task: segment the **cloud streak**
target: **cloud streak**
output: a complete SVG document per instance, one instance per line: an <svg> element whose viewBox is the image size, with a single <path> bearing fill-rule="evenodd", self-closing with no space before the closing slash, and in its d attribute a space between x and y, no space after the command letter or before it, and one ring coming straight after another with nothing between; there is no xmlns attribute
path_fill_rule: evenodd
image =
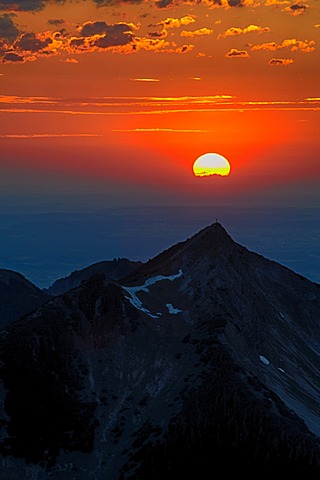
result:
<svg viewBox="0 0 320 480"><path fill-rule="evenodd" d="M0 109L1 113L32 114L87 116L140 116L177 114L230 112L271 110L288 111L320 111L320 100L314 96L298 101L240 101L230 95L218 95L212 97L208 96L166 97L118 97L114 99L110 97L103 98L93 97L72 102L57 98L43 97L0 97L0 101L4 107ZM287 59L274 59L271 66L287 66Z"/></svg>
<svg viewBox="0 0 320 480"><path fill-rule="evenodd" d="M0 138L13 139L31 139L52 138L67 138L72 137L70 138L77 137L99 137L103 136L101 134L83 133L70 134L64 133L52 134L54 133L47 133L39 134L33 133L35 134L0 134Z"/></svg>

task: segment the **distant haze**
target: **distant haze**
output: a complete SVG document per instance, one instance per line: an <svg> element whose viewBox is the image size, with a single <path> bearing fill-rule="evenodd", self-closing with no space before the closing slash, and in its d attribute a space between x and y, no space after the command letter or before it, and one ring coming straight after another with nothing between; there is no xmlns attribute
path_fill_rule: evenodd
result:
<svg viewBox="0 0 320 480"><path fill-rule="evenodd" d="M320 229L319 220L320 208L277 207L191 206L156 206L105 208L79 212L66 209L62 212L52 210L53 206L43 205L39 207L29 206L22 214L18 206L0 214L0 267L17 271L42 288L50 286L56 279L69 275L73 271L99 261L122 257L137 260L145 261L177 242L184 240L195 232L218 220L225 226L236 242L286 266L314 281L320 283L320 254L319 247ZM47 213L43 212L44 207L48 209Z"/></svg>

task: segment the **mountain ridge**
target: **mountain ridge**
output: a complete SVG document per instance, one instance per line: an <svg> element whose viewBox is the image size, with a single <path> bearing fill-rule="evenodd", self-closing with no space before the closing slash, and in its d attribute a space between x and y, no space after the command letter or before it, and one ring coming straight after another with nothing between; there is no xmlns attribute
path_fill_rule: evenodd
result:
<svg viewBox="0 0 320 480"><path fill-rule="evenodd" d="M5 413L1 420L0 450L7 460L0 473L16 468L14 480L27 478L22 462L26 459L30 465L28 472L37 472L37 478L114 480L175 478L189 474L206 477L208 469L224 468L227 473L298 473L318 476L320 469L320 378L318 368L320 361L320 291L317 285L283 266L237 244L220 224L214 223L186 240L169 248L118 281L112 281L100 272L72 290L52 299L34 313L7 327L0 335L0 353Z"/></svg>

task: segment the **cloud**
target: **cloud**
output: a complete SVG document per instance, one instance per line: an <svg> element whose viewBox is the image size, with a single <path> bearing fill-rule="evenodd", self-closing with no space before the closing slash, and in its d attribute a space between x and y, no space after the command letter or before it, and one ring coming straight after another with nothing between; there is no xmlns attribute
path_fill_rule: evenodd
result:
<svg viewBox="0 0 320 480"><path fill-rule="evenodd" d="M6 41L0 38L0 55L4 53L4 52L8 50L9 47Z"/></svg>
<svg viewBox="0 0 320 480"><path fill-rule="evenodd" d="M24 57L13 52L8 52L3 56L2 63L10 63L8 62L16 63L20 63L25 61Z"/></svg>
<svg viewBox="0 0 320 480"><path fill-rule="evenodd" d="M187 37L191 37L208 35L212 34L214 30L211 30L205 27L194 31L185 31L185 30L180 33L180 36Z"/></svg>
<svg viewBox="0 0 320 480"><path fill-rule="evenodd" d="M227 30L223 33L218 35L217 39L225 38L231 36L237 36L242 34L253 33L257 33L261 34L262 33L266 33L270 32L270 28L268 27L263 27L255 25L249 25L249 26L242 29L243 28L236 27L232 27Z"/></svg>
<svg viewBox="0 0 320 480"><path fill-rule="evenodd" d="M221 7L227 9L234 7L238 8L240 7L249 6L254 7L260 4L260 0L156 0L156 4L158 8L166 8L187 5L195 5L199 3L202 3L206 5L211 9Z"/></svg>
<svg viewBox="0 0 320 480"><path fill-rule="evenodd" d="M167 29L174 28L178 28L182 26L186 26L190 24L195 22L196 15L187 15L181 18L177 18L169 17L159 22L154 25L149 25L149 27L162 27L162 30L159 32L149 32L149 36L153 38L157 38L161 39L166 38L168 34Z"/></svg>
<svg viewBox="0 0 320 480"><path fill-rule="evenodd" d="M79 63L77 59L73 58L65 58L67 59L62 59L59 61L66 63L76 64Z"/></svg>
<svg viewBox="0 0 320 480"><path fill-rule="evenodd" d="M141 50L168 53L183 54L193 51L194 45L190 44L180 45L173 41L168 41L165 37L167 36L166 29L187 25L194 22L195 16L187 15L181 18L170 17L158 23L162 28L161 35L154 34L148 37L139 37L136 32L140 28L133 23L121 22L114 24L109 24L104 21L88 21L77 27L78 33L69 37L65 30L38 32L40 33L28 32L18 36L20 32L13 28L12 14L5 14L0 17L5 30L10 32L7 36L12 37L13 41L11 48L5 40L0 38L0 55L8 53L2 61L7 62L32 61L42 57L52 55L62 55L61 62L75 63L74 55L93 52L109 52L123 54L131 54ZM210 34L210 29L200 29L184 36L192 36ZM63 19L51 19L50 23L55 26L63 23Z"/></svg>
<svg viewBox="0 0 320 480"><path fill-rule="evenodd" d="M159 39L167 37L168 34L166 29L162 29L160 32L148 32L148 35L153 38L159 38Z"/></svg>
<svg viewBox="0 0 320 480"><path fill-rule="evenodd" d="M33 139L46 138L50 138L81 137L98 137L102 136L101 134L81 133L72 134L68 133L59 133L57 134L46 133L42 134L0 134L0 138L17 139Z"/></svg>
<svg viewBox="0 0 320 480"><path fill-rule="evenodd" d="M195 22L195 18L197 18L193 15L188 15L181 18L175 18L169 17L157 23L157 25L161 25L166 28L178 28L181 26L186 26L190 24Z"/></svg>
<svg viewBox="0 0 320 480"><path fill-rule="evenodd" d="M80 31L80 35L83 36L88 37L96 35L101 35L106 34L112 36L117 36L131 31L138 28L134 24L122 23L112 24L110 25L103 21L97 21L95 22L87 22L81 27Z"/></svg>
<svg viewBox="0 0 320 480"><path fill-rule="evenodd" d="M109 51L121 54L131 54L141 50L158 52L175 53L186 53L192 50L193 45L184 45L180 48L174 43L169 42L163 39L153 38L138 37L131 34L122 35L110 37L106 36L108 35L87 37L73 37L68 40L68 45L64 48L71 54L78 54L96 51Z"/></svg>
<svg viewBox="0 0 320 480"><path fill-rule="evenodd" d="M20 39L15 42L14 47L19 49L19 50L31 52L37 52L45 50L53 41L50 37L46 37L42 38L40 36L33 33L24 33L20 38Z"/></svg>
<svg viewBox="0 0 320 480"><path fill-rule="evenodd" d="M291 52L302 51L300 52L309 53L315 50L315 41L311 40L305 40L303 41L295 39L285 39L280 45L275 42L270 42L261 44L253 45L251 48L252 51L264 50L269 51L273 51L285 48L289 48Z"/></svg>
<svg viewBox="0 0 320 480"><path fill-rule="evenodd" d="M41 10L45 7L46 1L44 0L0 0L0 10L13 11L37 11ZM62 3L58 1L57 1L57 3Z"/></svg>
<svg viewBox="0 0 320 480"><path fill-rule="evenodd" d="M10 42L12 42L18 37L20 33L18 28L15 24L12 19L15 15L13 14L4 14L0 16L0 38L4 39Z"/></svg>
<svg viewBox="0 0 320 480"><path fill-rule="evenodd" d="M96 3L98 7L107 6L116 6L122 3L127 4L139 4L144 2L144 0L94 0L94 3Z"/></svg>
<svg viewBox="0 0 320 480"><path fill-rule="evenodd" d="M142 133L140 132L147 133L159 132L174 133L208 133L212 132L212 130L192 129L183 129L163 128L137 128L133 129L114 129L111 131L116 132L137 132Z"/></svg>
<svg viewBox="0 0 320 480"><path fill-rule="evenodd" d="M130 44L133 38L133 36L130 32L123 33L119 31L118 33L114 32L111 36L111 34L107 34L101 37L97 38L93 41L92 45L103 49L111 47L120 46L122 46Z"/></svg>
<svg viewBox="0 0 320 480"><path fill-rule="evenodd" d="M45 32L36 34L31 32L32 33L26 33L20 36L11 46L10 50L1 52L5 54L3 58L3 63L10 62L34 61L39 57L52 55L56 55L64 51L66 39L50 32Z"/></svg>
<svg viewBox="0 0 320 480"><path fill-rule="evenodd" d="M154 78L130 78L131 81L142 82L158 82L161 80Z"/></svg>
<svg viewBox="0 0 320 480"><path fill-rule="evenodd" d="M294 4L292 5L287 7L282 10L293 16L296 16L304 14L308 7L308 5L304 4Z"/></svg>
<svg viewBox="0 0 320 480"><path fill-rule="evenodd" d="M226 53L225 57L230 58L250 58L250 56L247 51L244 50L240 51L236 49L232 48L228 53Z"/></svg>
<svg viewBox="0 0 320 480"><path fill-rule="evenodd" d="M274 51L280 48L282 48L280 45L275 42L268 42L266 43L254 45L251 48L252 51L264 50L269 51Z"/></svg>
<svg viewBox="0 0 320 480"><path fill-rule="evenodd" d="M293 59L276 58L272 58L269 62L269 65L272 66L286 66L293 63Z"/></svg>
<svg viewBox="0 0 320 480"><path fill-rule="evenodd" d="M166 8L175 5L177 2L174 0L156 0L156 2L155 3L158 8Z"/></svg>
<svg viewBox="0 0 320 480"><path fill-rule="evenodd" d="M290 1L288 0L266 0L265 2L265 6L279 5L290 4Z"/></svg>
<svg viewBox="0 0 320 480"><path fill-rule="evenodd" d="M182 47L178 47L175 51L175 53L182 54L188 53L193 50L194 46L193 44L188 44L190 45L183 45Z"/></svg>
<svg viewBox="0 0 320 480"><path fill-rule="evenodd" d="M305 53L309 53L315 50L315 41L311 40L310 41L306 40L303 41L295 39L287 39L282 42L281 47L284 48L289 47L292 52L299 51L301 51Z"/></svg>
<svg viewBox="0 0 320 480"><path fill-rule="evenodd" d="M48 22L49 25L57 26L57 27L62 25L66 22L62 19L49 19Z"/></svg>
<svg viewBox="0 0 320 480"><path fill-rule="evenodd" d="M77 48L80 50L90 51L96 47L99 49L104 49L112 47L127 45L131 43L134 37L132 31L138 28L133 24L124 23L112 24L108 24L103 21L98 21L94 22L86 22L80 29L80 33L81 37L71 37L69 44L72 48Z"/></svg>

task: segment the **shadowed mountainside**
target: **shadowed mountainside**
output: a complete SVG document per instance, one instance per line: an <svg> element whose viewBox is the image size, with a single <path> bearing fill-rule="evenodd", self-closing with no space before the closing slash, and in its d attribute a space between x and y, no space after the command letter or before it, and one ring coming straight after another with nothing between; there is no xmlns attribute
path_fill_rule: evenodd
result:
<svg viewBox="0 0 320 480"><path fill-rule="evenodd" d="M320 375L320 287L290 270L235 243L220 224L215 223L185 241L173 246L117 282L99 273L72 290L51 300L32 314L2 330L0 343L3 413L1 419L0 449L4 459L0 472L14 480L23 480L33 475L36 479L156 480L162 478L173 479L186 475L202 478L213 476L220 469L229 474L304 474L313 479L320 474Z"/></svg>
<svg viewBox="0 0 320 480"><path fill-rule="evenodd" d="M87 280L95 274L102 273L107 277L114 280L118 280L131 272L141 265L141 262L135 262L122 258L120 259L115 259L111 261L102 261L89 266L81 270L77 270L73 272L67 277L55 281L48 289L44 289L44 291L52 295L59 295L79 286L83 281Z"/></svg>
<svg viewBox="0 0 320 480"><path fill-rule="evenodd" d="M26 314L31 312L43 304L51 298L51 296L41 290L19 273L10 270L0 269L0 328L3 328L7 324L11 323Z"/></svg>

